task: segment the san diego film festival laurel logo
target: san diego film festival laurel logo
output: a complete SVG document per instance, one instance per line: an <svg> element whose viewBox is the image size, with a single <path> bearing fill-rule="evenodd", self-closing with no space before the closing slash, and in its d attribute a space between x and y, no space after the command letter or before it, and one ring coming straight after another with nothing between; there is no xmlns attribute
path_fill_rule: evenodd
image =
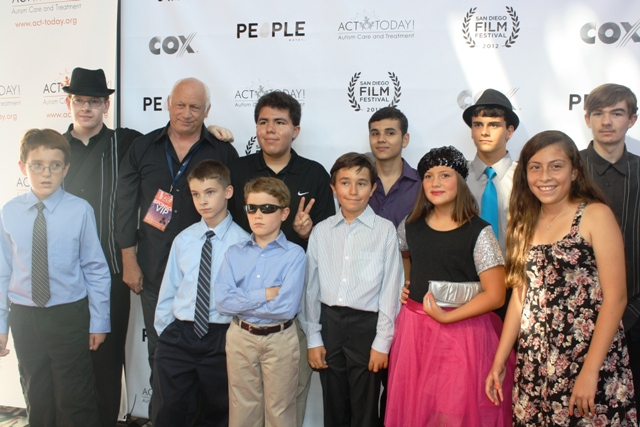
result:
<svg viewBox="0 0 640 427"><path fill-rule="evenodd" d="M506 6L507 15L476 15L477 7L471 8L465 15L462 26L463 37L467 45L471 48L476 48L476 40L478 40L477 46L484 48L491 48L495 49L501 47L511 48L516 42L519 35L520 27L520 23L518 15L513 7Z"/></svg>
<svg viewBox="0 0 640 427"><path fill-rule="evenodd" d="M401 86L400 81L394 72L388 72L388 79L377 80L361 79L362 72L356 72L350 80L347 90L347 94L350 105L356 111L374 112L384 107L396 107L400 101L401 95Z"/></svg>

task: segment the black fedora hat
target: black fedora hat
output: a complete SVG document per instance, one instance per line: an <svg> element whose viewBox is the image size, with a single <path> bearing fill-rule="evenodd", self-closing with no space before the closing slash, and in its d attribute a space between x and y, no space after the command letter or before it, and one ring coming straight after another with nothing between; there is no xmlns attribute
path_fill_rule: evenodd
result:
<svg viewBox="0 0 640 427"><path fill-rule="evenodd" d="M65 93L76 95L100 97L107 96L115 92L115 90L107 88L105 73L102 69L91 70L78 67L73 70L69 86L65 86L62 88Z"/></svg>
<svg viewBox="0 0 640 427"><path fill-rule="evenodd" d="M463 113L463 119L470 128L472 124L472 116L475 109L480 106L492 107L499 108L505 111L505 115L509 122L513 123L514 129L517 129L519 122L518 116L514 113L512 105L508 98L505 95L498 91L493 89L486 89L479 98L475 104L467 108Z"/></svg>

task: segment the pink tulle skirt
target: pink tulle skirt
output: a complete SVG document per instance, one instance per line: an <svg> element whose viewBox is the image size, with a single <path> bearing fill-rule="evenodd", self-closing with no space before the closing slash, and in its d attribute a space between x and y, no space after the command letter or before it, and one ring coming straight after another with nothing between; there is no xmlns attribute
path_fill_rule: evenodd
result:
<svg viewBox="0 0 640 427"><path fill-rule="evenodd" d="M493 362L502 328L502 320L492 312L451 324L441 324L434 320L423 311L422 305L409 299L407 304L403 306L396 321L394 339L390 354L387 407L385 421L386 427L423 427L427 426L468 427L506 427L512 424L512 394L515 358L514 352L510 355L503 385L504 401L496 407L485 394L485 381Z"/></svg>

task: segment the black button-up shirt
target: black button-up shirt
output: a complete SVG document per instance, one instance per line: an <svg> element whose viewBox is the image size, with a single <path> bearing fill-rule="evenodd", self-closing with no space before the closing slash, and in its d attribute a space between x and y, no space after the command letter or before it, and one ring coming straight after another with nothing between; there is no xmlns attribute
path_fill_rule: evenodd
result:
<svg viewBox="0 0 640 427"><path fill-rule="evenodd" d="M625 330L629 330L637 321L640 316L640 157L630 153L625 149L624 153L618 161L613 164L604 159L595 151L592 141L587 149L581 151L580 153L586 167L597 186L601 189L621 228L625 247L626 268L628 303L623 319Z"/></svg>
<svg viewBox="0 0 640 427"><path fill-rule="evenodd" d="M174 175L180 168L181 164L167 134L169 124L135 140L121 165L118 187L116 227L116 239L121 248L127 248L138 245L137 258L144 277L158 290L160 286L173 239L184 229L201 219L194 205L188 184L187 177L191 170L201 161L207 159L214 159L228 165L239 156L232 144L220 142L202 126L200 148L194 152L187 167L173 189L173 210L171 219L165 230L161 231L142 221L159 189L169 193L173 179L168 163L165 148L166 143L172 161ZM191 148L185 159L192 153L196 143Z"/></svg>
<svg viewBox="0 0 640 427"><path fill-rule="evenodd" d="M115 233L116 195L119 166L126 153L134 140L143 134L131 129L121 128L113 130L103 126L99 133L89 139L87 146L71 134L73 123L64 135L71 147L71 158L69 170L64 180L64 190L89 202L95 213L97 228L101 244L112 274L121 272L121 255L120 250L115 243Z"/></svg>

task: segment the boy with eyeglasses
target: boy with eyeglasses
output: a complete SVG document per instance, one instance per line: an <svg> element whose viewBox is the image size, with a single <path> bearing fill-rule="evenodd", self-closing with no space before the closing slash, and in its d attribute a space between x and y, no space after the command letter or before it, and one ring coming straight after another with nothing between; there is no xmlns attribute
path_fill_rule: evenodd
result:
<svg viewBox="0 0 640 427"><path fill-rule="evenodd" d="M69 168L70 149L67 140L57 132L49 129L33 129L26 132L21 142L19 167L30 181L31 190L7 202L0 212L0 326L0 357L7 355L8 331L10 326L19 365L21 382L26 403L29 425L36 426L65 425L99 427L100 421L95 395L91 354L100 347L110 329L109 297L111 284L109 269L98 238L93 209L86 201L63 191L61 184Z"/></svg>
<svg viewBox="0 0 640 427"><path fill-rule="evenodd" d="M229 247L214 286L216 309L222 314L234 316L226 336L227 367L229 386L229 427L259 427L264 426L296 427L296 400L300 351L294 320L300 309L300 303L303 291L305 268L305 254L301 247L287 240L280 227L290 214L290 193L285 183L275 178L258 178L247 183L244 188L245 210L252 232L250 240Z"/></svg>

